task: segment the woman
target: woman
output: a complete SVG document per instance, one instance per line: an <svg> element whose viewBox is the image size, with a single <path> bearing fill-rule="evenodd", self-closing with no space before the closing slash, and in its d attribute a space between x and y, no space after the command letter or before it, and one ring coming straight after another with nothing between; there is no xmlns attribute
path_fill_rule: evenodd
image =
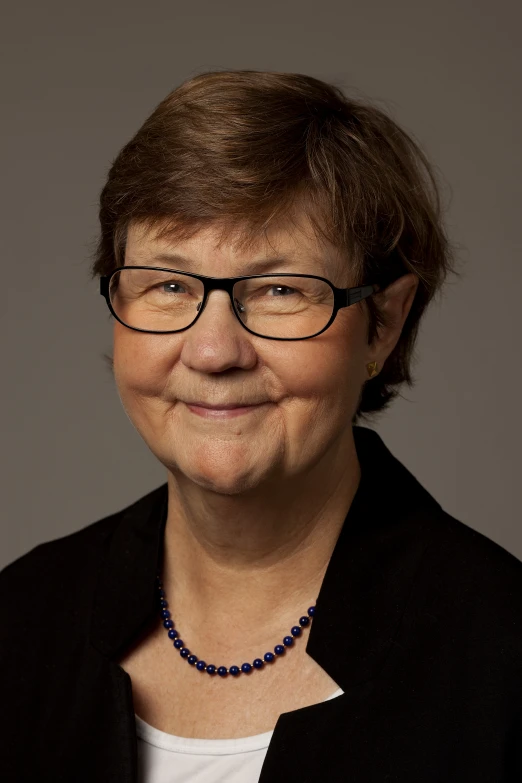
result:
<svg viewBox="0 0 522 783"><path fill-rule="evenodd" d="M497 544L447 514L373 431L356 423L388 409L403 383L412 385L410 366L421 317L453 267L431 166L415 142L383 112L317 79L296 74L237 71L198 75L169 94L115 159L100 199L101 234L93 267L114 320L113 372L128 419L167 471L167 482L132 505L64 538L42 544L2 571L4 713L6 717L3 780L195 782L362 781L511 783L522 780L522 563Z"/></svg>

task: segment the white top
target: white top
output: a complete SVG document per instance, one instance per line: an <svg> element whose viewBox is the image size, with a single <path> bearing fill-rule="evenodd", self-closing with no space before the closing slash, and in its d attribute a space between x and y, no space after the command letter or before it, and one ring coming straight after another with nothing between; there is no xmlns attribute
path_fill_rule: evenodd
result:
<svg viewBox="0 0 522 783"><path fill-rule="evenodd" d="M138 741L138 783L258 783L261 770L273 731L237 739L216 739L184 738L164 732L154 727L135 715ZM344 694L339 687L326 701Z"/></svg>

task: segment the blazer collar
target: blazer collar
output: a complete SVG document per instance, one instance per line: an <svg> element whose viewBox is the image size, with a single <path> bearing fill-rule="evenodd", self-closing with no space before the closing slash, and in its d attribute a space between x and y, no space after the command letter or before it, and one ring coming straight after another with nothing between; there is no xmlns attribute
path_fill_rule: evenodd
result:
<svg viewBox="0 0 522 783"><path fill-rule="evenodd" d="M392 455L378 434L369 428L353 426L354 441L361 468L361 479L330 559L316 603L316 614L310 628L306 651L344 691L369 679L375 674L392 644L396 628L405 608L414 577L429 541L430 519L441 513L441 507L406 468ZM109 659L116 659L155 621L159 621L155 580L160 566L168 505L168 486L167 482L123 510L111 537L99 573L93 604L90 632L92 646Z"/></svg>

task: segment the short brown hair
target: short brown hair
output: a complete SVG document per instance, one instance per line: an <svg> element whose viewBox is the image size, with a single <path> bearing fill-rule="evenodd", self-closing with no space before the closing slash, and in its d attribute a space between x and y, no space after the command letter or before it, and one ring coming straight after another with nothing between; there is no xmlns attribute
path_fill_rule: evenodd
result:
<svg viewBox="0 0 522 783"><path fill-rule="evenodd" d="M302 201L316 230L345 252L355 285L377 283L382 286L411 271L419 277L419 285L400 338L378 375L364 383L353 424L361 417L367 419L388 407L403 382L412 387L411 363L421 316L450 271L459 276L453 265L454 255L442 223L440 194L434 171L418 143L382 110L365 100L347 97L340 88L304 74L236 70L201 73L170 92L114 159L100 197L99 217L101 229L92 264L92 277L110 273L122 260L129 224L140 224L162 236L189 237L210 223L223 226L223 236L241 224L246 241L266 229L273 221L291 214L293 206ZM364 300L369 312L368 344L372 342L378 327L387 321L372 297Z"/></svg>

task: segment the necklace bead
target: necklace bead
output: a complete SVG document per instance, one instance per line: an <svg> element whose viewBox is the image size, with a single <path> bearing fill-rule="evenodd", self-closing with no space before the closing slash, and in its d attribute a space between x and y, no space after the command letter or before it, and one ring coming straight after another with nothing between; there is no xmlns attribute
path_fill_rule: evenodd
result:
<svg viewBox="0 0 522 783"><path fill-rule="evenodd" d="M292 627L289 635L283 638L283 644L277 644L274 648L274 652L266 652L263 657L254 659L252 663L245 662L240 666L234 665L229 668L222 666L217 667L211 663L207 665L205 661L201 660L186 647L183 640L179 636L179 632L175 627L170 613L160 577L157 574L156 581L158 590L161 619L170 639L173 640L173 646L179 650L180 656L199 671L205 672L211 676L217 674L223 678L229 675L237 677L241 674L248 674L255 670L263 669L266 663L272 663L276 658L284 655L287 648L292 647L296 638L302 634L302 629L308 627L315 612L315 606L308 607L307 615L300 617L299 624Z"/></svg>

